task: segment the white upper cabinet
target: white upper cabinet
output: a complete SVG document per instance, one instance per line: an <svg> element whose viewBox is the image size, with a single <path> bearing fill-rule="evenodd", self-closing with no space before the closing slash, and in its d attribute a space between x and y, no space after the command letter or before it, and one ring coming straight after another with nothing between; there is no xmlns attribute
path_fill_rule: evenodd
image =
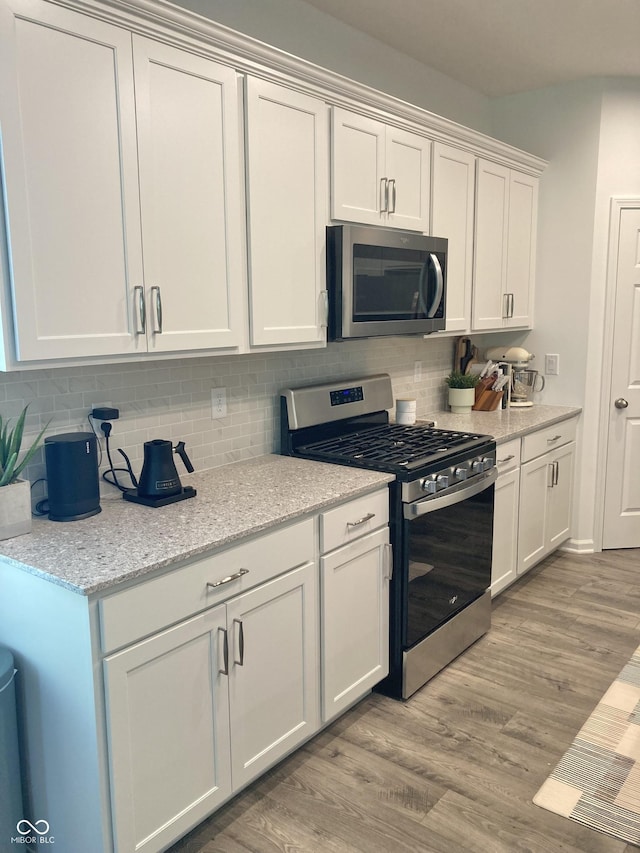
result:
<svg viewBox="0 0 640 853"><path fill-rule="evenodd" d="M234 70L206 59L145 38L133 36L138 141L148 345L153 352L232 347L239 345L242 310L242 268L240 164L241 144L238 127L237 78Z"/></svg>
<svg viewBox="0 0 640 853"><path fill-rule="evenodd" d="M27 4L15 0L11 9L1 6L0 52L2 65L0 88L8 234L18 360L27 360L135 352L139 345L134 330L132 288L143 283L131 38L127 32L60 7L37 1Z"/></svg>
<svg viewBox="0 0 640 853"><path fill-rule="evenodd" d="M18 360L65 359L143 352L237 346L240 339L237 327L241 320L234 301L241 284L241 194L235 73L208 60L135 36L125 30L40 0L11 0L11 8L1 7L0 36L4 81L0 91L11 277Z"/></svg>
<svg viewBox="0 0 640 853"><path fill-rule="evenodd" d="M429 232L430 162L431 142L427 138L339 108L332 108L332 156L331 215L333 219L369 224L390 226L425 232Z"/></svg>
<svg viewBox="0 0 640 853"><path fill-rule="evenodd" d="M532 322L533 294L534 286L538 179L515 171L498 164L480 159L478 163L476 193L475 263L472 329L485 330L515 327L529 327Z"/></svg>
<svg viewBox="0 0 640 853"><path fill-rule="evenodd" d="M325 342L327 321L325 247L327 216L328 156L327 107L323 101L257 78L248 77L246 83L247 203L251 345L306 344Z"/></svg>
<svg viewBox="0 0 640 853"><path fill-rule="evenodd" d="M433 149L431 233L448 239L446 312L446 331L466 331L470 328L473 275L475 178L476 157L472 153L435 141Z"/></svg>

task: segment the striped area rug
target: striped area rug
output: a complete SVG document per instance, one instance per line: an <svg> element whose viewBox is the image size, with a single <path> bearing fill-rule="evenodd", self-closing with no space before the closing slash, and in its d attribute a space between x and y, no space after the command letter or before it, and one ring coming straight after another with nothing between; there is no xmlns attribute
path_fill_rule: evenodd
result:
<svg viewBox="0 0 640 853"><path fill-rule="evenodd" d="M640 844L640 647L607 691L561 760L532 800L536 805L633 844Z"/></svg>

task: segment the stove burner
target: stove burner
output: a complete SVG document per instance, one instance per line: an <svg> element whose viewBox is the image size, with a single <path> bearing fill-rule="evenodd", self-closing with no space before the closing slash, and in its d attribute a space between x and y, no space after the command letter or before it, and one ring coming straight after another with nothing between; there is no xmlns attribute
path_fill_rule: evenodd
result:
<svg viewBox="0 0 640 853"><path fill-rule="evenodd" d="M444 454L453 454L467 445L477 444L486 437L468 433L457 432L428 427L385 424L345 435L310 443L297 448L300 453L320 460L372 467L391 472L416 468L434 461Z"/></svg>

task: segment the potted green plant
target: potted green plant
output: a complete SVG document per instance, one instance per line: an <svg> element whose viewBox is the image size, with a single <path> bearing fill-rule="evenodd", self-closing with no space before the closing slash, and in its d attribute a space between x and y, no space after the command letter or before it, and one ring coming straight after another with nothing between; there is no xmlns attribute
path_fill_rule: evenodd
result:
<svg viewBox="0 0 640 853"><path fill-rule="evenodd" d="M29 481L20 479L19 475L32 458L37 450L48 424L45 425L36 438L20 458L23 439L25 422L28 406L25 406L12 428L8 419L4 420L0 415L0 540L31 532L31 502Z"/></svg>
<svg viewBox="0 0 640 853"><path fill-rule="evenodd" d="M475 388L479 379L478 375L474 374L464 374L458 371L454 371L445 378L445 382L449 389L448 403L453 413L467 413L471 411L475 401Z"/></svg>

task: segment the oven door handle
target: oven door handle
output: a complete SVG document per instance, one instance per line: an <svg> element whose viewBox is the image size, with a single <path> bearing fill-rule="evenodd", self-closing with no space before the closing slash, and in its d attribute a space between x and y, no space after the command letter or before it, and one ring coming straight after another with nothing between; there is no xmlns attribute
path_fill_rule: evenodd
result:
<svg viewBox="0 0 640 853"><path fill-rule="evenodd" d="M440 497L431 497L404 505L404 518L409 520L434 511L457 504L485 490L497 480L498 472L495 467L484 474L476 481L458 490L445 494Z"/></svg>

